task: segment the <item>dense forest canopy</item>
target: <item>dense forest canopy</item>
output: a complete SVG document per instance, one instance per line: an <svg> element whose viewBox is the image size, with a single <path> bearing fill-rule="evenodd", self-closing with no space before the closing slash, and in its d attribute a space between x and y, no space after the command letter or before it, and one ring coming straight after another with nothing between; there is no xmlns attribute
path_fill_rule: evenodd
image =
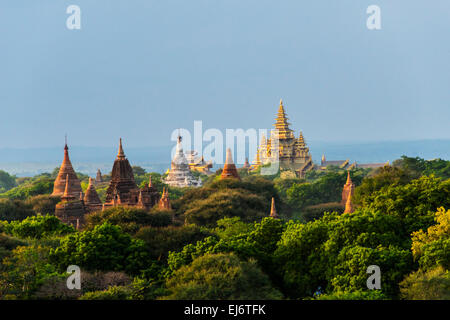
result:
<svg viewBox="0 0 450 320"><path fill-rule="evenodd" d="M240 169L241 180L220 180L220 171L210 176L200 176L205 184L199 188L175 188L164 185L161 174L147 172L139 167L133 167L137 185L144 186L151 176L153 184L159 192L168 187L172 210L161 210L156 207L149 211L120 206L89 214L81 231L64 224L54 216L55 206L61 199L50 196L57 171L28 178L18 178L0 170L0 299L316 299L450 299L450 161L402 157L391 165L376 169L354 169L349 172L356 187L352 200L356 211L343 214L342 191L348 172L336 167L309 173L304 179L263 176ZM69 290L66 285L68 265L78 265L82 270L82 290ZM369 290L366 284L369 265L379 266L381 273L381 290ZM103 201L109 176L105 174L105 183L98 186L97 190ZM280 220L269 217L273 197ZM77 173L84 191L88 184L88 176Z"/></svg>

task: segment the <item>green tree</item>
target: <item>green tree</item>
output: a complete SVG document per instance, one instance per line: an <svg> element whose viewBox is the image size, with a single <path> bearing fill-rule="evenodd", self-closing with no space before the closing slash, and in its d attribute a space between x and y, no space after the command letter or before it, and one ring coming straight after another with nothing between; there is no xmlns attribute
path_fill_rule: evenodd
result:
<svg viewBox="0 0 450 320"><path fill-rule="evenodd" d="M208 254L194 260L190 265L181 268L177 270L173 277L167 280L167 289L172 293L163 299L203 300L220 299L228 299L233 300L250 299L258 300L265 299L281 299L282 295L279 291L273 288L268 277L260 270L254 260L247 261L240 261L238 257L233 254Z"/></svg>
<svg viewBox="0 0 450 320"><path fill-rule="evenodd" d="M71 234L62 239L59 247L51 250L50 259L60 270L64 270L70 265L77 265L81 268L90 271L98 270L109 271L124 271L130 274L136 274L145 269L149 263L149 259L145 244L142 240L132 239L130 235L121 231L120 227L106 223L97 226L92 230L84 231L79 233Z"/></svg>
<svg viewBox="0 0 450 320"><path fill-rule="evenodd" d="M400 283L401 297L408 300L450 300L450 272L441 266L439 266L425 272L421 270L414 272L409 275Z"/></svg>
<svg viewBox="0 0 450 320"><path fill-rule="evenodd" d="M16 186L16 177L11 175L8 173L2 170L0 170L0 193L2 193L11 189Z"/></svg>
<svg viewBox="0 0 450 320"><path fill-rule="evenodd" d="M39 239L50 236L55 236L65 235L71 233L75 231L73 227L62 223L59 219L54 216L46 215L44 216L40 215L29 217L21 221L12 221L4 227L5 232L16 237L24 239L28 238Z"/></svg>
<svg viewBox="0 0 450 320"><path fill-rule="evenodd" d="M86 216L86 224L85 229L90 230L94 229L97 226L106 222L115 225L120 226L123 231L134 234L143 226L164 227L170 225L172 222L172 218L170 212L154 209L149 214L146 210L128 207L117 206L117 207L110 208L105 210L92 213Z"/></svg>

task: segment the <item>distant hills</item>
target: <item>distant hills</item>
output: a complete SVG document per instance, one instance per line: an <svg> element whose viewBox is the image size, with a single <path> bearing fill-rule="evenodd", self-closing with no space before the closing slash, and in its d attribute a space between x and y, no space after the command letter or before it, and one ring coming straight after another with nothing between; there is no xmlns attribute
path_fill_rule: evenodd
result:
<svg viewBox="0 0 450 320"><path fill-rule="evenodd" d="M319 162L323 153L327 160L343 160L348 159L352 162L365 163L374 163L392 161L399 158L403 155L428 159L440 158L445 159L450 159L450 140L420 140L416 141L391 141L347 143L335 142L307 141L311 153L315 162ZM63 155L63 147L53 147L51 148L31 148L27 149L5 148L0 148L0 169L19 176L30 176L45 172L50 172L61 163ZM94 147L70 146L70 155L72 163L77 171L94 176L98 168L105 173L110 172L117 152L117 147ZM140 165L148 171L164 172L170 165L172 145L152 147L126 148L125 152L132 165ZM249 155L250 162L254 159L254 155Z"/></svg>

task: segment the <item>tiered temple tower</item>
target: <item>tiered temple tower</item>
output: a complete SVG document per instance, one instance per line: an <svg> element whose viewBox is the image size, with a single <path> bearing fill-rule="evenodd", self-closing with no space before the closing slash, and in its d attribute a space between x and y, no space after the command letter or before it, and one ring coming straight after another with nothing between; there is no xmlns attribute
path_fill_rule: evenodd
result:
<svg viewBox="0 0 450 320"><path fill-rule="evenodd" d="M141 189L139 197L138 206L144 209L148 210L150 209L157 204L158 204L159 198L160 198L158 190L154 187L152 182L151 175L149 178L149 182L145 187Z"/></svg>
<svg viewBox="0 0 450 320"><path fill-rule="evenodd" d="M347 171L348 173L346 182L343 188L342 196L342 200L341 201L342 205L346 205L347 201L348 198L352 196L353 196L354 192L355 185L352 181L350 175L350 171Z"/></svg>
<svg viewBox="0 0 450 320"><path fill-rule="evenodd" d="M240 177L238 173L232 157L231 150L230 148L227 148L226 159L223 170L221 174L221 179L234 178L239 179L240 181Z"/></svg>
<svg viewBox="0 0 450 320"><path fill-rule="evenodd" d="M124 153L122 145L122 141L120 138L118 153L113 166L110 183L106 193L105 203L103 205L103 209L120 205L122 206L147 207L151 206L151 203L147 203L146 199L141 195L141 191L136 185L132 168Z"/></svg>
<svg viewBox="0 0 450 320"><path fill-rule="evenodd" d="M299 138L295 138L293 131L290 129L288 119L281 99L275 123L269 139L267 139L263 136L258 150L259 154L259 160L261 164L265 164L279 160L280 170L285 170L293 172L299 177L304 177L306 172L313 169L314 165L310 154L302 133L300 132ZM255 168L261 166L256 163L254 165Z"/></svg>
<svg viewBox="0 0 450 320"><path fill-rule="evenodd" d="M67 174L64 180L65 182L65 186L63 194L61 197L61 202L55 205L55 216L60 219L63 223L70 224L77 228L84 223L84 215L86 212L85 207L83 201L79 199L81 193L83 192L80 191L77 196L74 195L74 191L72 190L73 184L69 174Z"/></svg>
<svg viewBox="0 0 450 320"><path fill-rule="evenodd" d="M66 143L64 149L64 157L57 177L54 183L54 187L53 191L52 196L61 196L64 194L66 187L66 181L67 175L70 179L70 183L69 188L70 195L74 196L74 197L78 198L80 193L82 190L80 182L72 166L69 156L67 142Z"/></svg>
<svg viewBox="0 0 450 320"><path fill-rule="evenodd" d="M181 143L182 139L180 135L178 137L175 155L171 162L171 167L169 171L167 176L164 181L167 185L178 187L186 187L193 186L195 187L203 185L200 179L195 179L190 171L188 161L184 155L183 150Z"/></svg>
<svg viewBox="0 0 450 320"><path fill-rule="evenodd" d="M86 211L90 213L93 212L102 210L102 203L95 188L94 184L94 180L91 178L89 178L89 183L88 187L84 196L84 202L86 209Z"/></svg>

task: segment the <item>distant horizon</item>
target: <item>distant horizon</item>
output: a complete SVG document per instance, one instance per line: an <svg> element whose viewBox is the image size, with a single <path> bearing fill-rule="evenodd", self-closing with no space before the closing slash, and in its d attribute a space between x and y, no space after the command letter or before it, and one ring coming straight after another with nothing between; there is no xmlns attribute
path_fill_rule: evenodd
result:
<svg viewBox="0 0 450 320"><path fill-rule="evenodd" d="M419 157L428 160L439 158L450 161L450 139L422 139L424 140L360 142L352 143L306 141L309 147L314 162L319 164L323 153L327 160L347 160L359 163L382 163L398 159L403 155L411 157ZM63 146L56 147L26 148L0 148L0 169L21 176L35 175L44 172L51 171L61 163L63 156ZM69 145L70 158L74 167L80 172L93 176L98 168L107 172L111 170L117 151L117 146L102 147L74 146ZM164 172L170 165L171 158L170 154L175 144L162 146L128 147L125 143L124 150L126 155L132 165L138 165L156 172ZM254 155L247 155L251 164L254 160ZM236 157L233 153L237 166L244 164L236 161Z"/></svg>

